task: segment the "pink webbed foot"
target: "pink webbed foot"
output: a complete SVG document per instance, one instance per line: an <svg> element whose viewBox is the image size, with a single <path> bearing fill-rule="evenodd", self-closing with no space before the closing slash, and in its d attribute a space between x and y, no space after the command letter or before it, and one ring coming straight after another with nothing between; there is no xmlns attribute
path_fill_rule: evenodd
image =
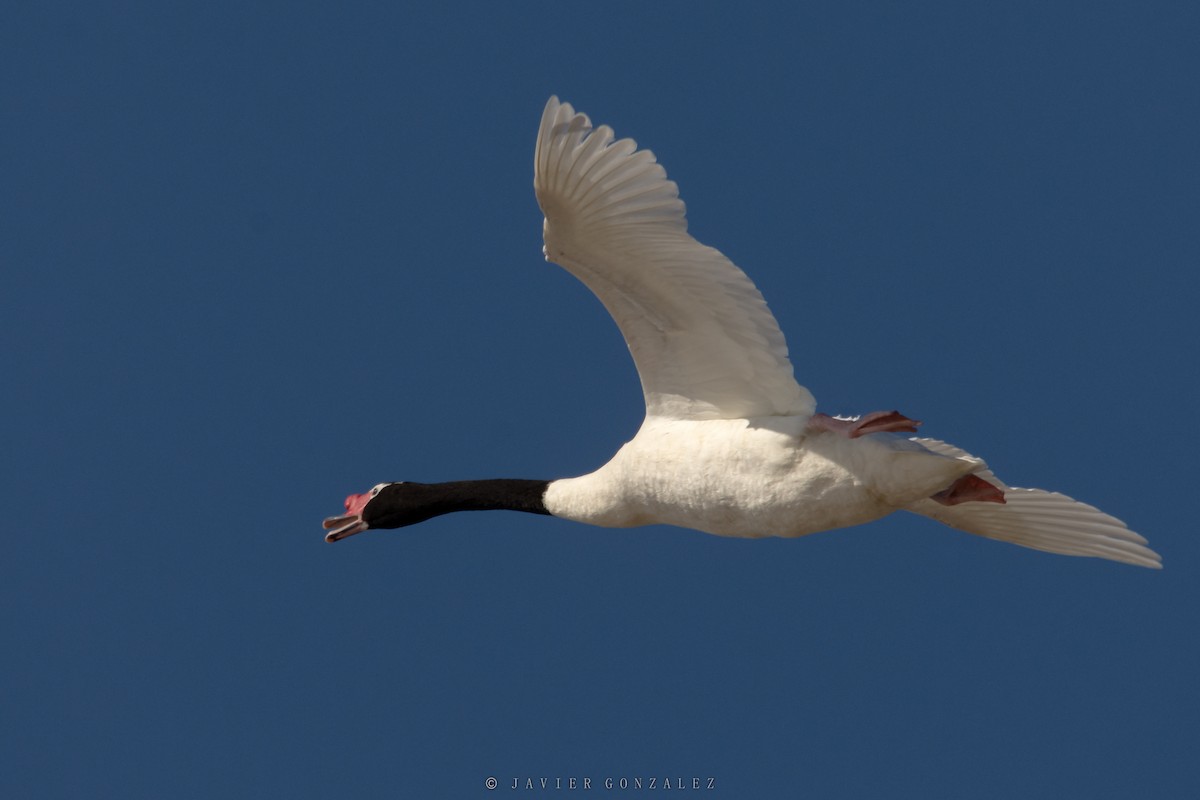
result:
<svg viewBox="0 0 1200 800"><path fill-rule="evenodd" d="M873 412L856 419L842 419L819 413L813 415L807 424L810 429L831 431L853 439L870 433L889 432L916 432L921 421L911 419L894 410Z"/></svg>
<svg viewBox="0 0 1200 800"><path fill-rule="evenodd" d="M992 484L973 474L968 474L958 479L948 488L930 497L942 505L951 506L966 502L992 502L1006 504L1003 491Z"/></svg>

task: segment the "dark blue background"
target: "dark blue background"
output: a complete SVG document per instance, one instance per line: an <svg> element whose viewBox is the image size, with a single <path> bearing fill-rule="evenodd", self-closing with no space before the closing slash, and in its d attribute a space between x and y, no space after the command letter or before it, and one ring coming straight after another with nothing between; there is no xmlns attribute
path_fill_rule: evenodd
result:
<svg viewBox="0 0 1200 800"><path fill-rule="evenodd" d="M0 793L8 797L486 797L485 778L561 776L620 777L715 776L719 797L1181 797L1197 791L1200 593L1195 498L1198 15L1192 3L575 3L571 4L212 3L19 3L0 14L0 344L6 552L0 563L4 653ZM534 133L551 92L654 150L681 188L696 237L723 250L758 281L789 338L797 375L828 413L895 408L927 421L923 431L983 455L1009 483L1063 490L1123 518L1165 556L1164 572L1048 555L966 536L912 516L798 540L729 541L668 527L614 531L516 514L457 515L326 546L319 523L348 495L385 480L573 476L599 467L641 422L637 378L616 328L584 288L540 256L541 219L531 191Z"/></svg>

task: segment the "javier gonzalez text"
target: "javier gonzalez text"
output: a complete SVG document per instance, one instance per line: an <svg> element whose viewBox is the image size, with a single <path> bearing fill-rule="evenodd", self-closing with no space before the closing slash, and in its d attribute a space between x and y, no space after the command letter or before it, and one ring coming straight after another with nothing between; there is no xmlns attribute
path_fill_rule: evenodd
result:
<svg viewBox="0 0 1200 800"><path fill-rule="evenodd" d="M715 789L716 781L715 777L669 777L665 776L635 777L605 777L601 779L594 779L589 776L577 777L528 777L514 776L508 784L503 787L512 790L592 790L601 788L612 790L693 790L701 791ZM488 777L485 782L486 788L490 790L501 787L500 781L493 777Z"/></svg>

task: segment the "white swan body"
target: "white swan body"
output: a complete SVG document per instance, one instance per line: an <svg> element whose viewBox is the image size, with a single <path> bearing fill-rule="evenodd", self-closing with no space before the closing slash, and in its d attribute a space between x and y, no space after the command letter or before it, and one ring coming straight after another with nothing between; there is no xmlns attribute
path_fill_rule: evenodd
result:
<svg viewBox="0 0 1200 800"><path fill-rule="evenodd" d="M1006 486L977 458L937 440L896 435L920 424L895 412L877 412L861 418L835 418L817 413L813 395L795 380L783 334L752 281L722 254L690 237L677 188L649 151L639 149L552 96L543 114L535 152L534 190L544 214L545 257L569 270L596 294L619 326L637 366L646 405L646 419L636 435L605 465L589 475L552 481L500 480L432 484L390 483L346 499L347 514L325 520L330 542L370 528L395 528L457 510L511 509L548 514L604 527L670 524L731 537L796 536L867 522L904 509L971 533L1050 552L1106 558L1147 567L1161 567L1161 558L1121 521L1061 494Z"/></svg>
<svg viewBox="0 0 1200 800"><path fill-rule="evenodd" d="M796 536L868 522L934 494L982 465L977 459L944 457L896 434L880 433L852 439L829 431L808 431L804 415L730 420L647 420L633 440L624 445L607 464L589 475L551 482L545 494L545 506L555 516L606 527L627 527L657 523L674 525L730 537Z"/></svg>

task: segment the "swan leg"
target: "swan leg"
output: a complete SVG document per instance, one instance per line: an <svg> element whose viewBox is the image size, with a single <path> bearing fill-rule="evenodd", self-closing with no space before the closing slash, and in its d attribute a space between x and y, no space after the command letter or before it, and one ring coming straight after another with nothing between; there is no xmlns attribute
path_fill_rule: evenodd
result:
<svg viewBox="0 0 1200 800"><path fill-rule="evenodd" d="M810 429L834 432L852 439L871 433L888 432L916 432L921 421L913 420L893 410L873 412L859 418L845 419L817 413L810 418L808 425Z"/></svg>
<svg viewBox="0 0 1200 800"><path fill-rule="evenodd" d="M1004 491L974 474L968 474L958 479L946 489L931 496L931 499L945 506L951 506L966 502L991 502L1005 504Z"/></svg>

